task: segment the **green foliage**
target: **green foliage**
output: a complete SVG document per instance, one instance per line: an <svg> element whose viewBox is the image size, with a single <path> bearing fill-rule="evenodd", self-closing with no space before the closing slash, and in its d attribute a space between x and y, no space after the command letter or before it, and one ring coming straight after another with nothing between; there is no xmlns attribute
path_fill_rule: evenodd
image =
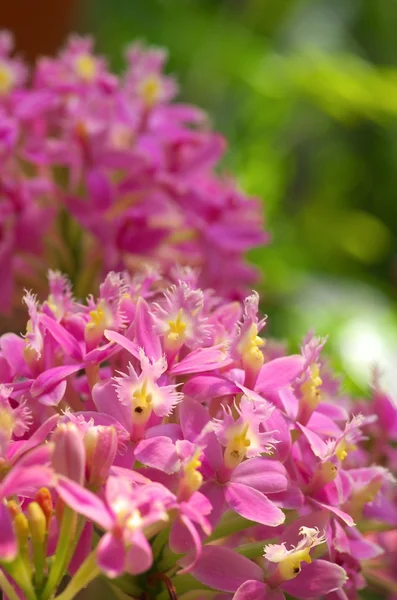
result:
<svg viewBox="0 0 397 600"><path fill-rule="evenodd" d="M263 288L266 312L271 316L271 332L280 336L300 338L307 324L304 298L310 299L313 290L327 283L329 309L326 320L323 312L313 313L313 324L320 333L330 332L332 340L351 316L345 298L356 282L364 285L365 290L378 289L381 293L371 297L368 308L376 313L379 301L387 303L389 312L394 312L396 277L395 256L397 232L397 169L397 49L394 24L397 18L397 4L388 0L373 2L364 0L238 0L97 0L88 16L88 27L99 39L99 49L109 55L115 68L122 68L121 48L135 38L169 48L169 70L176 74L181 84L181 99L203 106L210 114L215 126L230 139L230 149L224 161L224 168L233 171L247 191L263 198L273 245L252 253L252 258L264 272ZM387 325L397 332L396 320L391 316Z"/></svg>

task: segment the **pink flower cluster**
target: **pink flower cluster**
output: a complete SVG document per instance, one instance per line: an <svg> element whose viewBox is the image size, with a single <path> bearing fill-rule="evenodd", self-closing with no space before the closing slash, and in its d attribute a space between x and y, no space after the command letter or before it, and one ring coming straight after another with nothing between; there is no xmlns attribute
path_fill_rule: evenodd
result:
<svg viewBox="0 0 397 600"><path fill-rule="evenodd" d="M5 334L0 339L0 585L8 599L49 600L56 594L66 573L72 578L56 598L70 600L100 574L122 596L142 599L169 598L184 600L284 600L286 596L301 599L355 600L367 583L395 597L396 589L391 556L395 556L397 513L395 481L389 469L396 462L397 410L376 379L372 396L356 413L357 403L343 393L321 354L325 341L308 335L299 353L290 355L260 335L267 322L258 316L258 296L254 293L243 302L220 299L212 290L201 290L193 270L182 268L164 278L151 268L138 276L109 272L98 292L83 304L74 299L69 281L58 272L49 272L49 297L40 304L30 292L24 298L29 315L25 335Z"/></svg>
<svg viewBox="0 0 397 600"><path fill-rule="evenodd" d="M168 273L176 263L190 265L200 270L200 286L214 288L225 297L241 299L256 277L256 271L244 259L245 251L268 242L264 231L259 200L245 197L228 177L218 175L216 168L225 148L224 139L209 128L206 115L196 107L173 102L178 88L172 78L163 74L165 52L155 49L145 50L139 43L127 51L127 69L120 79L109 71L105 60L94 55L91 40L73 37L57 59L41 58L30 75L19 59L12 57L12 37L7 33L0 34L0 270L2 277L0 312L7 312L20 297L24 285L33 286L39 292L44 291L47 268L59 269L69 274L81 295L89 293L110 270L141 271L143 261Z"/></svg>

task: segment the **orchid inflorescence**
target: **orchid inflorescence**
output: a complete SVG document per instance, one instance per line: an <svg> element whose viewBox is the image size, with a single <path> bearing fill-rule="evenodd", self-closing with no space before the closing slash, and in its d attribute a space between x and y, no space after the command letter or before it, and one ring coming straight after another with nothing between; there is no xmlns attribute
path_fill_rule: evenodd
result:
<svg viewBox="0 0 397 600"><path fill-rule="evenodd" d="M96 577L104 577L124 595L135 598L233 599L283 600L285 593L296 598L355 598L368 579L395 591L394 583L381 559L387 530L393 531L397 521L396 493L389 469L396 454L386 439L397 439L396 408L375 380L372 401L363 412L355 414L355 404L339 388L321 354L325 341L308 335L299 354L288 355L277 345L259 336L267 321L258 317L258 294L252 293L243 303L221 299L210 290L200 290L194 271L182 267L166 279L151 269L138 276L110 272L96 295L83 304L74 299L69 281L57 271L49 274L49 295L42 304L28 291L24 298L29 316L25 335L5 334L0 338L0 474L1 521L0 542L1 586L9 599L50 600L68 573L71 580L57 598L69 600Z"/></svg>
<svg viewBox="0 0 397 600"><path fill-rule="evenodd" d="M0 312L11 310L14 295L17 305L26 282L40 292L49 268L58 268L72 277L81 296L91 292L109 270L140 270L142 262L161 267L162 272L168 272L176 264L187 264L200 269L200 286L216 288L224 296L241 298L255 277L255 270L242 256L247 250L266 243L267 235L263 228L260 201L242 195L230 177L219 175L215 169L224 152L225 142L221 135L211 131L206 114L196 107L174 102L177 86L174 79L162 73L167 53L157 49L146 50L140 43L133 46L126 53L127 67L123 77L117 77L109 71L105 60L93 54L91 39L73 37L58 59L41 58L32 73L12 54L13 44L9 32L0 33L0 198L0 269L2 277ZM233 271L233 283L227 274Z"/></svg>
<svg viewBox="0 0 397 600"><path fill-rule="evenodd" d="M375 371L369 399L350 397L324 357L325 340L308 334L297 354L289 354L286 346L263 337L267 319L259 315L259 295L245 292L255 275L244 259L244 251L264 242L259 206L213 172L224 143L207 128L204 115L197 108L171 103L176 90L174 81L162 73L164 53L135 46L128 52L128 70L121 80L110 73L104 60L93 55L90 41L74 37L58 59L41 59L30 79L22 62L11 56L11 37L0 35L0 272L2 276L1 309L9 308L20 284L37 292L25 291L23 298L28 317L24 334L6 333L0 336L0 589L7 600L70 600L100 579L109 597L142 600L269 600L302 599L355 600L368 584L383 598L396 599L397 497L392 470L397 462L397 409L382 388L380 373ZM46 271L48 284L40 281Z"/></svg>

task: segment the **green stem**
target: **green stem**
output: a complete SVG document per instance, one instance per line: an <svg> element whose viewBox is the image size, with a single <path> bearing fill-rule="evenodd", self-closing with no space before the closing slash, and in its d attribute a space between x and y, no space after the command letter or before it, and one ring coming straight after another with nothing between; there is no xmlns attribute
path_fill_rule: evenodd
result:
<svg viewBox="0 0 397 600"><path fill-rule="evenodd" d="M76 533L77 514L69 507L65 505L61 528L55 553L55 558L50 571L47 582L44 588L42 595L41 600L49 600L49 599L57 588L61 581L67 569L70 546L75 537Z"/></svg>
<svg viewBox="0 0 397 600"><path fill-rule="evenodd" d="M255 558L262 557L264 553L264 541L259 541L261 542L256 542L244 544L236 548L236 552L246 557L251 559Z"/></svg>
<svg viewBox="0 0 397 600"><path fill-rule="evenodd" d="M365 568L363 572L364 576L369 580L369 582L375 585L388 592L392 595L397 595L397 583L390 578L386 575L380 572L376 572L372 569Z"/></svg>
<svg viewBox="0 0 397 600"><path fill-rule="evenodd" d="M0 590L2 590L5 596L7 596L9 600L19 600L19 597L11 583L8 580L2 571L0 569Z"/></svg>
<svg viewBox="0 0 397 600"><path fill-rule="evenodd" d="M188 592L194 590L210 590L211 588L199 582L192 576L188 574L184 574L171 579L174 585L178 596L184 594L182 593Z"/></svg>
<svg viewBox="0 0 397 600"><path fill-rule="evenodd" d="M22 558L19 556L11 563L2 563L2 568L7 571L25 595L27 600L37 600L36 594L32 584L31 577Z"/></svg>
<svg viewBox="0 0 397 600"><path fill-rule="evenodd" d="M253 522L240 516L235 513L229 513L221 519L219 525L215 529L211 535L206 539L206 543L209 542L220 539L243 530L250 526L254 524Z"/></svg>
<svg viewBox="0 0 397 600"><path fill-rule="evenodd" d="M85 560L82 564L69 583L66 588L55 600L71 600L84 588L88 586L88 584L100 574L100 570L96 562L96 550L94 550Z"/></svg>

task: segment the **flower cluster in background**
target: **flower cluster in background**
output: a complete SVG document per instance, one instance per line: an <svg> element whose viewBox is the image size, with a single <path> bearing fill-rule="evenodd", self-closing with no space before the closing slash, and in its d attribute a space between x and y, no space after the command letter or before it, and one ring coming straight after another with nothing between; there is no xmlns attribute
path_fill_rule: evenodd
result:
<svg viewBox="0 0 397 600"><path fill-rule="evenodd" d="M46 268L58 268L69 274L80 295L85 296L111 269L138 272L144 262L158 267L166 274L176 263L192 265L200 270L200 286L214 288L225 297L241 298L256 278L255 269L244 260L245 252L268 241L263 228L260 201L243 195L229 177L219 175L215 170L226 146L223 138L209 128L206 115L196 107L175 103L176 82L162 72L166 56L162 50L145 49L139 44L128 49L126 71L120 79L109 71L105 60L94 55L91 40L74 37L57 59L41 58L31 74L12 53L12 37L4 31L0 36L0 267L2 278L0 311L9 312L14 301L18 304L24 285L34 286L37 291L45 289Z"/></svg>
<svg viewBox="0 0 397 600"><path fill-rule="evenodd" d="M258 295L253 293L242 302L226 300L199 286L194 270L182 267L165 279L152 269L136 277L110 271L96 294L82 304L73 297L70 282L58 272L49 272L49 295L42 304L29 292L24 298L29 316L25 335L5 334L0 338L0 499L0 585L9 599L48 600L54 597L66 573L72 578L57 598L69 600L98 576L103 576L121 597L242 600L283 600L286 596L304 599L354 600L368 583L396 595L391 558L395 554L397 514L395 481L389 469L395 464L396 409L375 378L371 401L355 401L344 394L322 355L325 340L308 335L298 354L288 355L281 346L262 336L267 321L258 316Z"/></svg>

